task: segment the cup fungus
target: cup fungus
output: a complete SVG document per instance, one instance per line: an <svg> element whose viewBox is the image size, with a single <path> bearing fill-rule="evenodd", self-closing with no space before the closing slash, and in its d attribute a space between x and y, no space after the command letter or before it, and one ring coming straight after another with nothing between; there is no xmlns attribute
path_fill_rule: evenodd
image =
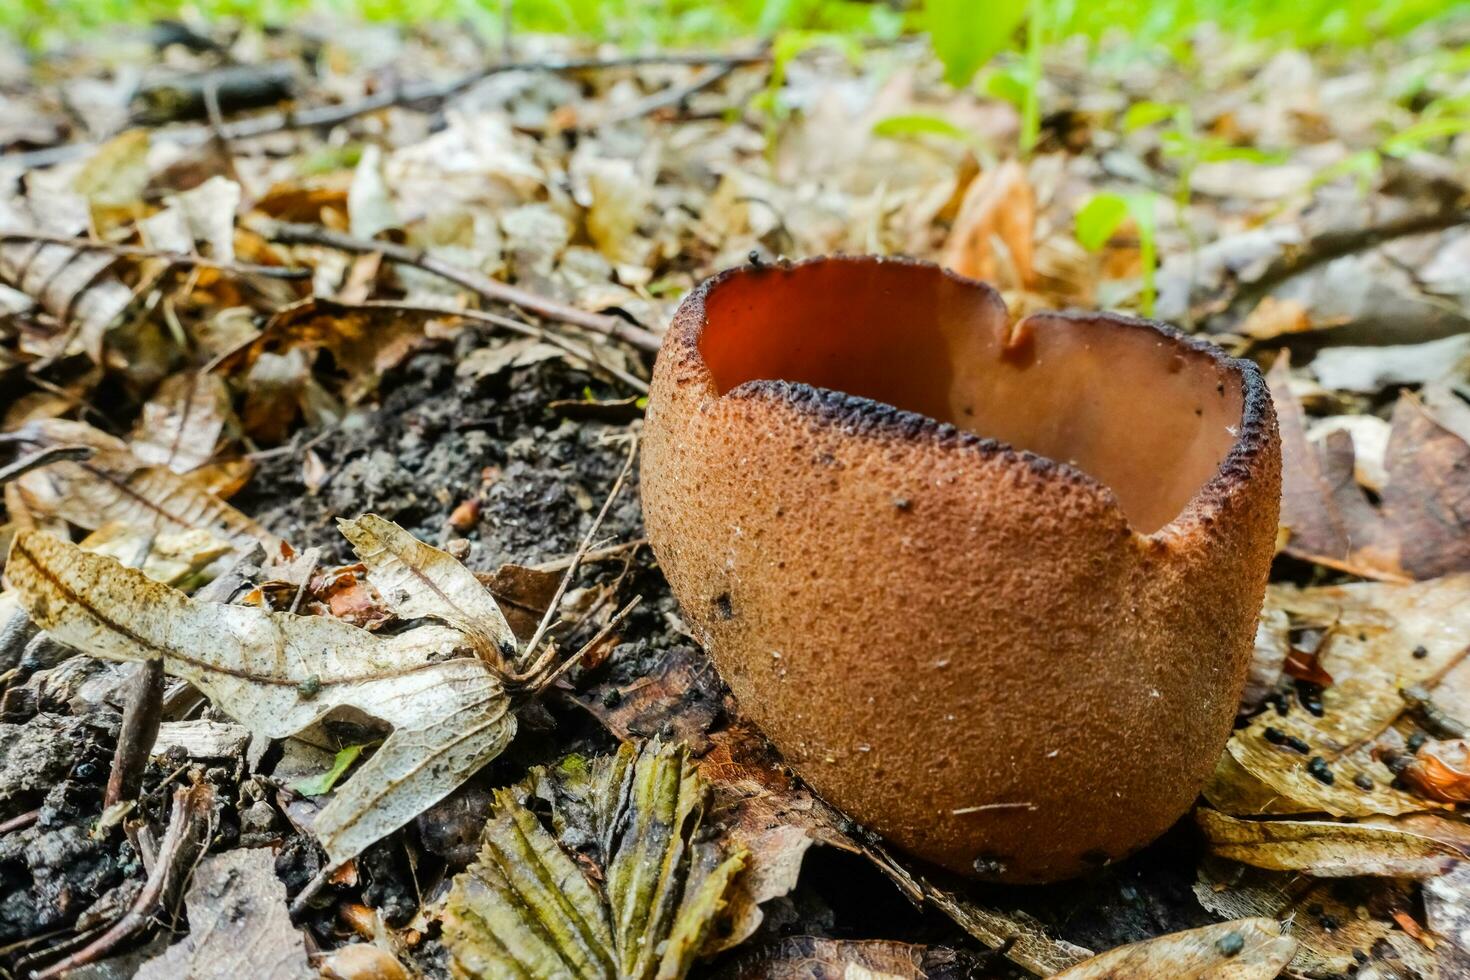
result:
<svg viewBox="0 0 1470 980"><path fill-rule="evenodd" d="M1257 368L1158 324L1108 314L1036 314L1012 325L995 290L921 262L830 257L794 265L745 267L714 276L689 295L674 319L657 362L646 419L642 488L648 536L684 611L745 711L819 793L905 850L953 870L1013 883L1057 880L1122 857L1156 837L1188 809L1223 748L1242 688L1276 534L1281 459L1271 399Z"/></svg>

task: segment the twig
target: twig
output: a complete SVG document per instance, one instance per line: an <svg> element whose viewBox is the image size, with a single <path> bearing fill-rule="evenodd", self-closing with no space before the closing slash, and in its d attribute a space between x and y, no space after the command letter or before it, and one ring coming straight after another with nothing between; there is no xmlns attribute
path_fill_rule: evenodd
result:
<svg viewBox="0 0 1470 980"><path fill-rule="evenodd" d="M582 132L605 126L615 125L655 113L663 109L679 106L693 95L716 84L733 73L741 64L727 62L707 69L685 85L671 85L603 118L592 119L576 128Z"/></svg>
<svg viewBox="0 0 1470 980"><path fill-rule="evenodd" d="M627 457L599 512L580 543L577 550L563 575L553 596L535 632L523 649L520 659L524 660L534 652L552 623L561 601L581 562L590 548L591 543L630 473L638 451L638 443L636 438L631 441Z"/></svg>
<svg viewBox="0 0 1470 980"><path fill-rule="evenodd" d="M8 834L29 826L37 822L41 812L39 808L15 816L0 823L0 835Z"/></svg>
<svg viewBox="0 0 1470 980"><path fill-rule="evenodd" d="M255 275L268 278L294 280L309 279L312 274L308 268L275 266L217 260L190 253L116 244L81 238L71 238L34 233L5 231L0 233L0 242L16 242L45 244L63 246L79 251L100 251L123 257L161 260L178 266L211 268L242 275Z"/></svg>
<svg viewBox="0 0 1470 980"><path fill-rule="evenodd" d="M648 383L614 366L604 363L593 349L534 324L497 314L474 310L442 310L432 307L417 307L385 301L369 301L360 305L367 307L394 308L409 312L433 312L448 316L455 316L500 327L513 332L538 339L555 346L573 356L586 361L595 368L603 371L640 394L648 394Z"/></svg>
<svg viewBox="0 0 1470 980"><path fill-rule="evenodd" d="M638 349L652 353L659 349L662 340L650 332L613 316L585 311L524 289L501 282L416 249L386 241L362 239L321 226L286 222L260 221L255 228L266 238L277 243L318 245L356 254L380 253L388 260L422 269L463 287L490 301L516 306L541 317L570 324L623 341Z"/></svg>
<svg viewBox="0 0 1470 980"><path fill-rule="evenodd" d="M181 889L198 855L208 843L213 822L214 793L205 782L193 786L181 788L174 793L169 824L158 850L158 857L134 903L120 919L100 936L81 949L34 975L34 980L47 980L94 961L146 926L171 896Z"/></svg>
<svg viewBox="0 0 1470 980"><path fill-rule="evenodd" d="M642 595L635 597L615 614L595 635L579 648L577 652L563 661L543 677L533 680L533 693L538 693L547 689L568 670L579 662L617 628L642 601Z"/></svg>
<svg viewBox="0 0 1470 980"><path fill-rule="evenodd" d="M582 556L581 563L586 564L603 561L620 556L626 552L635 550L648 543L646 538L637 538L604 547L590 550ZM535 571L544 572L560 571L568 567L575 556L568 555L531 566Z"/></svg>
<svg viewBox="0 0 1470 980"><path fill-rule="evenodd" d="M452 97L490 75L512 71L536 71L561 73L659 65L693 65L748 64L764 60L769 56L763 51L736 54L670 53L615 57L504 61L475 70L447 82L424 82L397 86L352 103L314 107L296 111L273 111L222 126L218 135L230 141L249 139L291 129L333 126L393 106L442 101ZM55 165L87 155L100 144L89 142L64 144L2 158L27 170ZM189 126L154 131L151 136L154 142L170 142L187 146L205 143L215 134L208 126Z"/></svg>
<svg viewBox="0 0 1470 980"><path fill-rule="evenodd" d="M95 451L94 447L77 445L57 445L40 450L22 458L0 469L0 486L28 472L57 462L89 459Z"/></svg>
<svg viewBox="0 0 1470 980"><path fill-rule="evenodd" d="M129 687L111 770L104 798L104 810L122 802L137 798L152 748L157 739L161 719L164 688L164 673L162 659L157 657L142 661Z"/></svg>
<svg viewBox="0 0 1470 980"><path fill-rule="evenodd" d="M311 901L347 861L337 863L331 863L321 868L315 876L308 882L291 902L289 910L289 914L292 921L298 921L307 910Z"/></svg>

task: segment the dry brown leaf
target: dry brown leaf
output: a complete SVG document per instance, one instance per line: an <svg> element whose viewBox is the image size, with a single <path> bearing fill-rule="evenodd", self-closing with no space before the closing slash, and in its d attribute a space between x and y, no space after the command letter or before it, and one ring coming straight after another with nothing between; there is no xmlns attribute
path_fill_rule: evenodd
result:
<svg viewBox="0 0 1470 980"><path fill-rule="evenodd" d="M1284 352L1268 375L1280 425L1283 456L1282 524L1290 533L1284 550L1295 556L1366 577L1391 580L1407 577L1425 579L1470 569L1470 445L1452 429L1444 427L1412 393L1404 392L1395 405L1381 477L1382 507L1372 505L1360 484L1353 436L1340 427L1330 431L1316 445L1308 438L1306 415L1289 384L1288 360Z"/></svg>
<svg viewBox="0 0 1470 980"><path fill-rule="evenodd" d="M669 651L645 673L622 683L610 678L590 686L574 697L576 701L621 739L659 736L683 742L697 755L702 755L711 745L708 732L724 711L722 686L708 659L685 645Z"/></svg>
<svg viewBox="0 0 1470 980"><path fill-rule="evenodd" d="M1235 920L1168 935L1111 950L1055 975L1052 980L1219 980L1273 980L1292 958L1297 948L1297 941L1284 933L1282 925L1274 919L1259 917Z"/></svg>
<svg viewBox="0 0 1470 980"><path fill-rule="evenodd" d="M1280 300L1270 295L1263 297L1239 327L1239 333L1258 341L1264 341L1290 334L1310 331L1314 329L1305 306L1298 301L1290 299Z"/></svg>
<svg viewBox="0 0 1470 980"><path fill-rule="evenodd" d="M1464 659L1470 647L1470 576L1459 575L1415 584L1365 583L1306 589L1277 584L1268 588L1267 605L1288 612L1296 626L1326 630L1319 651L1320 664L1337 682L1322 693L1323 715L1319 717L1293 703L1285 716L1269 709L1233 733L1204 795L1217 809L1235 816L1312 813L1359 817L1397 814L1435 808L1437 804L1392 788L1393 773L1372 755L1373 742L1405 711L1399 688L1412 684L1432 685ZM1311 758L1320 757L1332 777L1329 783L1310 772ZM1290 739L1300 739L1306 751L1293 748Z"/></svg>
<svg viewBox="0 0 1470 980"><path fill-rule="evenodd" d="M333 862L341 862L409 821L430 804L441 799L503 750L515 733L516 721L501 679L481 660L452 656L464 639L458 631L428 625L386 639L333 619L268 612L256 607L198 602L108 558L92 555L42 532L26 531L16 536L5 574L33 620L58 640L99 657L130 662L162 657L167 673L190 681L219 708L251 729L259 739L291 736L336 710L350 708L393 727L392 734L317 816L314 830Z"/></svg>
<svg viewBox="0 0 1470 980"><path fill-rule="evenodd" d="M143 408L130 443L133 454L144 463L165 466L180 474L189 473L210 460L232 412L229 390L223 379L216 375L185 372L167 378Z"/></svg>
<svg viewBox="0 0 1470 980"><path fill-rule="evenodd" d="M18 433L40 445L83 445L97 450L89 460L59 462L25 474L14 483L26 508L35 515L54 516L91 531L111 521L162 531L208 530L244 548L260 542L270 551L279 546L279 539L192 480L163 466L147 465L130 451L126 443L83 423L50 418L26 424Z"/></svg>
<svg viewBox="0 0 1470 980"><path fill-rule="evenodd" d="M1289 358L1284 350L1267 375L1278 419L1283 457L1281 523L1290 533L1284 550L1295 556L1365 577L1396 581L1406 577L1397 560L1397 549L1385 541L1385 531L1376 512L1354 479L1353 439L1345 432L1329 433L1320 448L1308 441L1306 413L1290 387Z"/></svg>
<svg viewBox="0 0 1470 980"><path fill-rule="evenodd" d="M1010 160L972 180L945 246L942 263L962 275L1012 287L1025 288L1033 281L1033 241L1035 218L1035 197L1025 170L1017 160Z"/></svg>
<svg viewBox="0 0 1470 980"><path fill-rule="evenodd" d="M1444 818L1422 815L1401 824L1385 819L1348 823L1320 820L1239 820L1204 807L1195 816L1212 850L1218 856L1270 870L1302 871L1318 877L1355 877L1361 875L1421 878L1442 874L1467 856L1465 844L1470 841L1470 829ZM1449 843L1445 838L1459 838L1459 843Z"/></svg>
<svg viewBox="0 0 1470 980"><path fill-rule="evenodd" d="M111 271L117 259L105 251L81 250L58 244L0 242L0 281L33 298L63 329L29 352L39 356L52 357L84 352L96 363L102 363L103 335L118 321L133 301L133 291ZM69 200L28 201L24 199L0 199L0 231L37 234L66 238L82 235L87 229L87 214L84 201L77 207Z"/></svg>

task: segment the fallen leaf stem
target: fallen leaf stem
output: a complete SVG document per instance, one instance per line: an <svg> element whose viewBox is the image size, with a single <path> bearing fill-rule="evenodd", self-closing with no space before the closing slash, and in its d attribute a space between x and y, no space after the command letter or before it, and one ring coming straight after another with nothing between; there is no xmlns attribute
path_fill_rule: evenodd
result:
<svg viewBox="0 0 1470 980"><path fill-rule="evenodd" d="M240 275L253 275L268 278L292 280L310 279L312 272L309 268L279 266L218 260L191 253L117 244L83 238L73 238L28 232L0 231L0 243L32 243L61 246L81 251L103 252L126 258L155 259L179 266L211 268Z"/></svg>
<svg viewBox="0 0 1470 980"><path fill-rule="evenodd" d="M419 268L471 291L487 300L517 307L535 315L569 324L622 341L641 351L655 354L661 345L661 338L646 330L614 316L582 310L526 289L495 280L479 272L444 260L421 250L382 240L360 238L320 226L290 222L260 221L255 229L269 240L282 244L316 245L356 254L378 253L390 261Z"/></svg>

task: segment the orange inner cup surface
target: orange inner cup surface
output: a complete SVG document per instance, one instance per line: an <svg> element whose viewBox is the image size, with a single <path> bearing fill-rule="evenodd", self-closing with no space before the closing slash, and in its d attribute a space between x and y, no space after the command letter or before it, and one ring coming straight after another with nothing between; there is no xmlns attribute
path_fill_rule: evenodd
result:
<svg viewBox="0 0 1470 980"><path fill-rule="evenodd" d="M1218 469L1242 421L1241 377L1206 354L1158 331L1105 318L1038 314L1013 326L995 293L927 266L897 262L836 261L735 275L718 283L708 295L700 350L720 395L748 381L773 380L802 383L886 403L1072 466L1111 488L1135 531L1149 535L1171 522Z"/></svg>

